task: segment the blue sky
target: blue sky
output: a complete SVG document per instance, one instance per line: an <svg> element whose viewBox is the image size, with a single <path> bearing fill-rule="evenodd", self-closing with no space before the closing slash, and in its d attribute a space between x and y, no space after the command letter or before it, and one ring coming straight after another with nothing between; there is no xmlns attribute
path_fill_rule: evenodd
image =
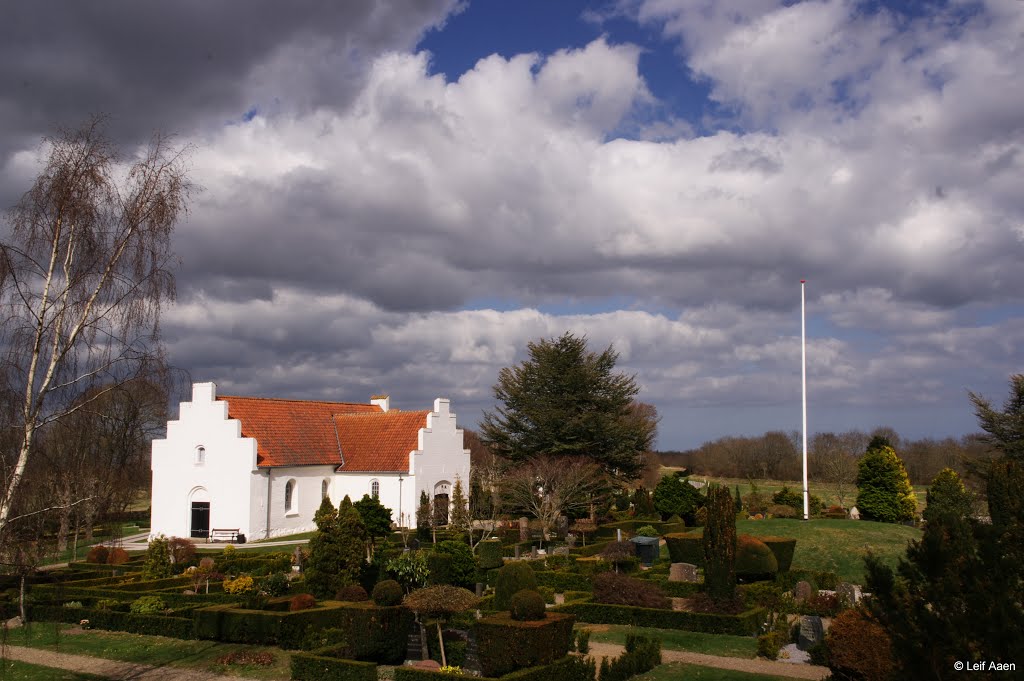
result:
<svg viewBox="0 0 1024 681"><path fill-rule="evenodd" d="M214 380L224 393L362 401L384 391L399 408L421 408L443 394L468 427L493 405L491 389L501 368L523 360L527 342L571 331L588 336L596 350L612 344L662 418L659 447L681 450L721 436L800 428L799 279L807 279L809 427L814 431L893 426L906 437L942 437L975 431L967 389L1002 400L1010 374L1024 372L1024 197L1019 190L1024 173L1024 4L1016 0L973 2L857 2L853 0L665 0L551 1L359 0L333 4L230 0L122 7L78 3L55 15L44 3L15 5L0 33L0 201L11 206L39 170L39 139L56 125L74 125L93 112L111 113L110 133L130 151L161 128L190 146L194 179L203 189L173 237L181 262L178 303L163 315L168 358L198 381Z"/></svg>

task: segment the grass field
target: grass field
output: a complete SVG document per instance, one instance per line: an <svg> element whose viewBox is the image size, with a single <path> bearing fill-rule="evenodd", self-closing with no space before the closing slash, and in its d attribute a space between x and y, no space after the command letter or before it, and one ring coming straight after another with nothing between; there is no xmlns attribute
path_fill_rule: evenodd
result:
<svg viewBox="0 0 1024 681"><path fill-rule="evenodd" d="M35 665L11 660L3 660L0 664L0 677L5 681L106 681L107 677L81 673Z"/></svg>
<svg viewBox="0 0 1024 681"><path fill-rule="evenodd" d="M797 493L802 494L802 481L770 480L753 480L760 494L769 497L786 486ZM812 480L808 482L809 493L822 499L826 506L839 504L832 485ZM751 492L750 483L747 479L708 477L693 475L692 480L706 480L728 486L733 493L738 485L741 495L745 496ZM912 485L918 504L918 512L922 511L925 505L925 493L928 485ZM850 484L844 497L844 505L848 508L856 504L856 485ZM669 474L679 469L663 467L662 474Z"/></svg>
<svg viewBox="0 0 1024 681"><path fill-rule="evenodd" d="M645 674L633 677L633 681L676 681L680 679L688 681L793 681L790 677L733 671L680 663L671 663L662 665Z"/></svg>
<svg viewBox="0 0 1024 681"><path fill-rule="evenodd" d="M220 643L209 641L188 641L171 638L95 630L81 631L70 635L71 626L52 623L37 623L10 633L7 640L10 645L18 645L161 667L168 666L185 669L195 669L221 674L230 674L269 681L290 678L290 656L280 649ZM266 650L274 655L275 661L272 666L237 665L225 666L215 662L220 656L243 649ZM53 679L73 679L93 677L68 677L54 676ZM25 679L51 678L30 676Z"/></svg>
<svg viewBox="0 0 1024 681"><path fill-rule="evenodd" d="M743 534L791 537L797 539L792 567L837 573L841 580L864 584L864 558L870 551L888 564L895 566L899 558L905 555L907 541L921 538L921 530L901 525L861 521L816 519L808 521L793 519L772 519L756 521L737 521L737 532Z"/></svg>
<svg viewBox="0 0 1024 681"><path fill-rule="evenodd" d="M757 641L752 637L746 637L726 635L719 635L668 629L640 628L627 625L599 625L587 624L576 627L591 630L591 642L609 643L624 645L627 634L641 632L649 635L653 634L662 640L662 650L674 650L701 653L711 655L752 659L757 654Z"/></svg>

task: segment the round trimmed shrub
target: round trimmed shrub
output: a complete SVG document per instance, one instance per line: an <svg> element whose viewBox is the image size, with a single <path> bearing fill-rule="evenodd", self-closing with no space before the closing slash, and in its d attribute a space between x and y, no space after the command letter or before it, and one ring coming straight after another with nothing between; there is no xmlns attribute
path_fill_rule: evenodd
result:
<svg viewBox="0 0 1024 681"><path fill-rule="evenodd" d="M797 540L795 538L772 536L760 536L756 538L766 545L772 552L775 556L778 566L778 572L782 573L790 570Z"/></svg>
<svg viewBox="0 0 1024 681"><path fill-rule="evenodd" d="M513 620L522 621L533 621L545 619L546 615L546 611L544 599L539 592L529 589L524 589L514 594L511 599L510 606L510 613Z"/></svg>
<svg viewBox="0 0 1024 681"><path fill-rule="evenodd" d="M109 552L107 558L107 563L111 565L120 565L129 561L130 557L126 550L120 547L113 547Z"/></svg>
<svg viewBox="0 0 1024 681"><path fill-rule="evenodd" d="M517 561L506 564L498 570L495 583L495 595L493 605L496 610L508 610L510 606L512 597L516 593L525 589L535 590L538 586L536 576L532 568L524 561Z"/></svg>
<svg viewBox="0 0 1024 681"><path fill-rule="evenodd" d="M384 580L375 585L372 592L372 599L375 604L382 607L395 606L401 604L404 593L401 586L396 580Z"/></svg>
<svg viewBox="0 0 1024 681"><path fill-rule="evenodd" d="M163 613L167 606L159 596L151 595L140 597L131 603L130 608L130 612L134 614L158 614Z"/></svg>
<svg viewBox="0 0 1024 681"><path fill-rule="evenodd" d="M502 552L502 546L500 540L484 540L479 543L477 551L480 569L485 570L499 568L503 565Z"/></svg>
<svg viewBox="0 0 1024 681"><path fill-rule="evenodd" d="M306 593L293 596L289 603L289 611L299 611L309 609L315 606L316 600L313 595Z"/></svg>
<svg viewBox="0 0 1024 681"><path fill-rule="evenodd" d="M101 544L99 544L90 548L86 557L86 562L95 563L106 564L109 551L108 547Z"/></svg>
<svg viewBox="0 0 1024 681"><path fill-rule="evenodd" d="M740 535L737 539L735 569L737 576L747 581L754 581L762 579L771 579L778 571L778 562L772 550L764 543L749 535Z"/></svg>
<svg viewBox="0 0 1024 681"><path fill-rule="evenodd" d="M335 596L335 600L350 602L360 602L369 600L369 596L364 588L359 585L348 585L341 588Z"/></svg>

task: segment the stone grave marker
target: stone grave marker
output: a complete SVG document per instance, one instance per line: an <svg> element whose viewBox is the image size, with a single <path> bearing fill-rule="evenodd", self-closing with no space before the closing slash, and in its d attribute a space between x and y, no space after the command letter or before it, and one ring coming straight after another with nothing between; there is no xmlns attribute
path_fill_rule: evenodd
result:
<svg viewBox="0 0 1024 681"><path fill-rule="evenodd" d="M851 520L860 520L860 513L856 506L855 506L850 509L850 514L849 516Z"/></svg>
<svg viewBox="0 0 1024 681"><path fill-rule="evenodd" d="M837 596L852 605L856 605L860 600L862 596L862 592L860 586L846 582L842 582L837 585L836 592Z"/></svg>
<svg viewBox="0 0 1024 681"><path fill-rule="evenodd" d="M529 527L529 520L525 517L521 517L519 520L519 538L520 542L524 542L530 540Z"/></svg>
<svg viewBox="0 0 1024 681"><path fill-rule="evenodd" d="M556 532L558 537L564 539L568 533L569 521L568 517L563 515L557 517L556 524Z"/></svg>
<svg viewBox="0 0 1024 681"><path fill-rule="evenodd" d="M669 577L669 581L676 582L698 582L697 565L686 563L672 563L670 567Z"/></svg>
<svg viewBox="0 0 1024 681"><path fill-rule="evenodd" d="M798 646L800 650L806 651L823 640L824 634L824 627L820 616L802 616L800 623Z"/></svg>
<svg viewBox="0 0 1024 681"><path fill-rule="evenodd" d="M814 590L810 583L802 580L795 585L793 591L793 598L799 603L804 601L812 595Z"/></svg>

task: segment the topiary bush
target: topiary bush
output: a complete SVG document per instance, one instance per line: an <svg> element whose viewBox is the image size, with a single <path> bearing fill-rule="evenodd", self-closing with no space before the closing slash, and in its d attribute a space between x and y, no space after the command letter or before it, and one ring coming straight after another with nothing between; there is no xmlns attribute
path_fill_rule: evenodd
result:
<svg viewBox="0 0 1024 681"><path fill-rule="evenodd" d="M735 562L737 547L735 510L729 488L714 485L707 493L707 523L703 535L705 579L705 591L714 601L725 601L733 598L736 582Z"/></svg>
<svg viewBox="0 0 1024 681"><path fill-rule="evenodd" d="M159 596L151 595L140 597L131 603L130 608L130 612L136 614L160 614L164 612L167 607L164 601Z"/></svg>
<svg viewBox="0 0 1024 681"><path fill-rule="evenodd" d="M671 533L664 536L672 563L688 563L700 566L704 564L702 537L700 534L680 533Z"/></svg>
<svg viewBox="0 0 1024 681"><path fill-rule="evenodd" d="M495 539L493 540L485 540L479 543L477 549L477 554L479 566L481 570L485 570L499 568L503 565L502 550L502 545L500 540Z"/></svg>
<svg viewBox="0 0 1024 681"><path fill-rule="evenodd" d="M636 579L619 573L608 572L595 575L593 582L593 602L617 605L626 605L649 608L671 609L671 602L665 595L656 583L646 580Z"/></svg>
<svg viewBox="0 0 1024 681"><path fill-rule="evenodd" d="M289 602L289 611L293 612L305 610L315 607L316 601L314 596L305 592L304 594L299 594L291 598Z"/></svg>
<svg viewBox="0 0 1024 681"><path fill-rule="evenodd" d="M894 669L891 638L883 627L859 610L846 610L839 614L833 621L824 641L828 650L828 665L835 679L859 679L865 681L886 681L893 678Z"/></svg>
<svg viewBox="0 0 1024 681"><path fill-rule="evenodd" d="M510 604L510 613L513 620L520 621L535 621L544 619L546 616L546 609L544 599L539 592L529 589L524 589L513 595Z"/></svg>
<svg viewBox="0 0 1024 681"><path fill-rule="evenodd" d="M109 551L108 547L101 544L99 544L90 548L86 557L86 562L95 563L106 564Z"/></svg>
<svg viewBox="0 0 1024 681"><path fill-rule="evenodd" d="M433 547L433 554L451 556L451 562L449 566L449 574L452 584L466 588L474 585L477 566L476 560L470 547L463 541L448 540L440 542Z"/></svg>
<svg viewBox="0 0 1024 681"><path fill-rule="evenodd" d="M347 585L340 589L335 596L335 600L349 602L359 602L368 601L370 597L362 586L358 585Z"/></svg>
<svg viewBox="0 0 1024 681"><path fill-rule="evenodd" d="M797 540L795 538L771 536L758 536L756 538L767 546L772 552L776 559L779 573L783 573L790 570Z"/></svg>
<svg viewBox="0 0 1024 681"><path fill-rule="evenodd" d="M778 570L778 563L773 552L767 545L756 538L749 535L740 535L737 539L735 570L737 577L745 581L755 581L769 579L773 579Z"/></svg>
<svg viewBox="0 0 1024 681"><path fill-rule="evenodd" d="M396 580L384 580L375 585L372 592L372 599L375 604L383 607L396 606L400 604L404 595L401 585Z"/></svg>
<svg viewBox="0 0 1024 681"><path fill-rule="evenodd" d="M282 573L274 573L262 579L260 583L260 589L266 592L269 597L277 597L285 595L288 591L289 587L289 583L287 577ZM210 560L204 557L203 561Z"/></svg>
<svg viewBox="0 0 1024 681"><path fill-rule="evenodd" d="M506 564L498 570L495 582L495 595L493 606L496 610L508 610L511 604L511 599L514 594L525 589L536 590L538 583L533 569L523 560Z"/></svg>
<svg viewBox="0 0 1024 681"><path fill-rule="evenodd" d="M129 561L130 557L126 550L120 547L115 547L109 550L107 558L107 564L112 565L121 565Z"/></svg>

